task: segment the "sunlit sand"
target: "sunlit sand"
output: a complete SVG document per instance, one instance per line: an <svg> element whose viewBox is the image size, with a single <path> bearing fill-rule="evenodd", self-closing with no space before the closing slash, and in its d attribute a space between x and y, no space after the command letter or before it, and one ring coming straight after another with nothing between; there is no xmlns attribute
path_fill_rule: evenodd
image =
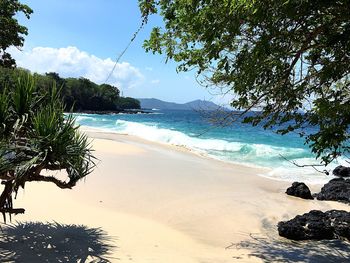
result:
<svg viewBox="0 0 350 263"><path fill-rule="evenodd" d="M152 143L131 136L91 132L87 132L92 139L98 164L94 172L72 190L61 190L52 185L43 183L39 184L33 183L27 184L25 191L20 191L15 204L26 209L26 213L15 217L13 221L56 222L63 224L78 224L93 228L102 228L108 236L112 245L110 258L110 262L172 262L176 263L199 262L260 262L262 257L271 259L280 257L277 252L263 254L268 247L252 241L265 240L273 245L277 242L284 242L283 238L278 237L276 226L277 222L314 209L326 210L333 209L350 210L347 205L331 202L308 201L286 196L284 192L289 183L270 180L256 175L263 171L247 167L229 164L196 155L181 148ZM314 185L312 190L317 190L320 186Z"/></svg>

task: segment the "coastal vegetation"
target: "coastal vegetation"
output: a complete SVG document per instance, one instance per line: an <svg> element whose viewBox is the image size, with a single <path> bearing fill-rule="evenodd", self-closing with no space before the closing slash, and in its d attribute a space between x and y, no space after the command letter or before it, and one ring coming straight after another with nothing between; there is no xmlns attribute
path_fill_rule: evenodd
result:
<svg viewBox="0 0 350 263"><path fill-rule="evenodd" d="M121 97L118 88L108 84L99 85L85 78L61 78L56 72L51 72L44 75L37 74L33 74L39 92L45 93L50 91L53 82L55 82L60 91L60 95L64 103L65 111L73 111L77 112L86 111L95 111L108 112L113 111L117 112L129 109L140 109L140 103L135 99L127 97ZM19 76L30 73L24 69L16 68L16 62L8 51L9 47L21 48L24 43L24 38L28 33L27 28L18 22L17 16L23 14L28 20L33 12L31 8L17 0L0 0L0 91L6 86L16 86Z"/></svg>
<svg viewBox="0 0 350 263"><path fill-rule="evenodd" d="M217 1L205 0L193 1L163 0L159 1L139 0L139 4L143 17L146 21L151 14L159 14L164 20L165 26L154 27L149 39L144 42L145 51L164 54L167 60L172 59L179 63L178 70L185 71L196 69L200 82L206 86L215 86L221 88L223 93L233 95L231 106L240 111L239 115L230 113L222 119L222 123L230 124L238 120L255 125L261 124L267 129L272 127L281 134L293 132L303 137L321 163L327 165L342 154L349 152L350 96L350 2L345 0L337 1L270 0L266 1L243 0L233 1ZM246 114L253 109L258 113L253 115Z"/></svg>
<svg viewBox="0 0 350 263"><path fill-rule="evenodd" d="M119 89L117 87L107 84L103 84L99 85L85 78L61 78L58 73L50 72L43 75L37 73L33 74L39 92L48 92L53 86L53 82L56 84L60 91L60 96L65 106L65 111L81 112L88 111L111 112L117 112L130 109L140 109L140 102L133 98L125 97L121 97ZM13 69L3 68L0 67L0 82L1 86L12 86L16 84L18 77L22 75L23 73L30 74L30 72L24 69L18 68Z"/></svg>
<svg viewBox="0 0 350 263"><path fill-rule="evenodd" d="M128 109L140 108L140 102L132 98L124 98L120 96L119 88L106 84L99 85L85 78L61 78L58 73L51 72L44 75L32 73L25 69L16 68L16 64L7 49L13 46L19 48L23 46L24 36L28 33L26 27L19 24L16 15L23 13L27 19L33 11L26 5L22 4L18 1L0 0L0 179L4 186L0 198L0 210L6 222L6 214L13 214L24 213L24 208L13 208L13 200L20 188L25 188L26 182L50 182L63 189L72 189L78 181L90 174L95 166L94 157L87 136L79 131L73 115L64 115L68 111L121 111ZM50 175L50 171L59 171L66 176L65 180Z"/></svg>
<svg viewBox="0 0 350 263"><path fill-rule="evenodd" d="M94 160L87 136L79 132L78 127L75 123L74 116L64 116L64 104L55 85L49 90L45 91L40 90L33 77L29 74L23 74L14 85L3 86L0 95L0 178L4 187L0 199L0 211L6 221L6 213L12 214L23 213L24 209L13 208L13 198L20 188L24 188L27 182L50 182L63 189L70 189L75 186L77 182L88 175L95 166ZM68 180L62 180L43 172L44 170L53 171L63 171Z"/></svg>
<svg viewBox="0 0 350 263"><path fill-rule="evenodd" d="M133 36L131 43L152 14L159 13L164 19L166 27L154 29L144 45L147 51L166 54L167 59L173 59L179 63L179 70L186 71L196 67L199 79L204 86L213 85L235 96L231 104L237 111L224 113L221 124L229 124L237 120L275 130L281 134L294 132L303 137L315 155L326 165L350 151L348 129L350 121L349 88L350 7L348 1L332 1L272 0L261 2L250 0L227 1L139 0L143 18L141 26ZM64 197L51 189L34 191L40 198L36 205L65 212L57 220L83 221L124 232L124 236L133 246L132 236L142 241L136 233L152 237L154 233L162 233L147 243L156 244L150 255L158 260L163 254L177 262L187 262L162 252L169 251L173 253L182 247L195 260L222 261L217 245L235 235L241 237L245 233L262 233L262 228L276 227L276 221L305 211L305 203L288 197L282 200L276 190L285 186L282 182L257 178L258 169L224 164L174 149L167 150L162 146L128 138L120 140L117 134L104 134L93 143L105 164L101 168L101 174L108 174L103 180L96 175L86 184L90 189L82 191L83 197L73 196ZM24 212L24 208L14 208L13 201L20 188L25 188L28 182L48 182L62 189L70 189L91 173L95 166L95 160L88 138L80 130L73 116L65 112L117 112L141 106L136 99L121 97L118 88L108 84L97 84L85 78L63 78L53 71L42 75L15 67L15 62L5 50L11 46L21 47L27 31L12 17L21 12L28 18L32 11L17 1L3 0L1 4L1 37L8 38L0 47L0 179L3 186L0 198L0 212L5 216ZM263 143L257 145L258 129L226 130L241 135L240 142L208 138L201 140L193 136L196 127L207 127L190 115L158 115L167 125L154 124L153 115L148 116L147 125L142 124L143 115L137 116L139 123L127 121L128 116L104 116L103 126L116 129L119 123L129 133L142 134L147 139L159 139L183 146L188 142L195 148L230 155L234 153L241 159L249 155L266 156L296 147L286 147L288 135L281 147L271 144L266 146L265 140L273 141L277 138L268 133L262 135ZM349 241L350 213L346 211L332 210L327 212L314 211L278 224L279 235L296 240L345 238ZM306 184L296 182L287 190L287 194L306 199L333 200L348 204L350 199L350 179L332 179L318 194L312 194ZM271 237L267 235L265 245L256 251L246 243L248 260L254 256L268 261L269 252L281 261L285 254L296 259L299 253L287 251L276 242L269 248ZM46 255L33 248L39 238L32 228L28 234L35 239L28 253L36 253L42 260ZM350 177L349 167L337 167L338 176ZM57 252L54 242L44 240L44 250ZM123 250L129 261L143 257L143 250L138 248L140 254L132 258L128 250ZM321 211L335 204L320 205L315 202L310 204ZM172 218L176 224L164 225L164 218ZM206 226L221 223L220 230ZM94 252L99 248L88 246L85 250ZM22 236L18 240L24 244L30 242ZM235 257L228 258L243 259L239 251ZM104 200L119 200L111 205ZM65 243L72 244L70 238L63 238ZM224 132L215 138L226 138ZM155 219L149 221L150 210ZM179 245L174 251L174 239ZM48 210L49 217L57 215ZM60 171L59 175L51 176L55 171ZM93 116L97 125L99 116ZM226 249L237 247L232 243ZM289 243L287 249L297 244ZM304 253L310 255L304 245ZM175 129L181 127L183 134ZM124 54L130 43L117 60ZM158 216L160 223L156 229ZM92 118L84 115L82 119Z"/></svg>

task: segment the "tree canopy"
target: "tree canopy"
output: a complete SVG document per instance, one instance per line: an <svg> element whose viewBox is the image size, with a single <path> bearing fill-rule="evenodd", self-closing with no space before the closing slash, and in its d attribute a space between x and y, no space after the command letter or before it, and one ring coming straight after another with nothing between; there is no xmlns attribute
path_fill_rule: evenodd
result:
<svg viewBox="0 0 350 263"><path fill-rule="evenodd" d="M262 124L266 128L276 127L279 133L295 132L303 136L315 154L323 163L327 164L343 153L349 151L350 97L350 0L321 1L303 0L267 0L263 1L249 0L159 0L139 0L139 5L144 19L153 14L160 14L163 18L165 25L153 28L149 40L145 41L144 46L147 51L165 54L167 59L172 59L179 63L178 70L183 71L196 69L200 80L205 86L214 85L235 96L230 105L241 112L237 118L254 125ZM237 116L231 115L225 117L226 122L236 120ZM256 115L244 114L251 110L257 110Z"/></svg>
<svg viewBox="0 0 350 263"><path fill-rule="evenodd" d="M35 73L33 76L36 80L37 88L44 93L52 89L52 83L55 82L56 86L60 88L60 96L64 103L65 107L65 111L72 111L76 112L87 111L122 111L128 109L140 109L140 105L139 101L133 98L125 98L120 96L120 92L117 87L107 84L103 84L99 85L85 78L61 78L58 73L50 72L43 75ZM23 73L30 74L29 71L21 68L9 69L0 67L0 92L1 90L1 86L11 85L15 85L18 79Z"/></svg>
<svg viewBox="0 0 350 263"><path fill-rule="evenodd" d="M19 24L15 16L19 13L23 13L29 20L30 15L33 11L26 5L21 3L17 0L0 0L0 66L9 67L15 67L15 61L7 51L6 53L6 49L11 46L22 47L24 42L24 36L28 33L26 27Z"/></svg>

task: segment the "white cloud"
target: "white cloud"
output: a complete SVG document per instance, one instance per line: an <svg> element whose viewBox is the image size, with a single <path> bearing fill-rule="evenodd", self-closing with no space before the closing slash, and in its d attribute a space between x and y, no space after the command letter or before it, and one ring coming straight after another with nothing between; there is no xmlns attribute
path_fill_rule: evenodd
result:
<svg viewBox="0 0 350 263"><path fill-rule="evenodd" d="M151 83L156 85L160 83L160 80L159 79L155 79L151 81Z"/></svg>
<svg viewBox="0 0 350 263"><path fill-rule="evenodd" d="M145 70L149 71L153 71L153 68L151 67L146 67Z"/></svg>
<svg viewBox="0 0 350 263"><path fill-rule="evenodd" d="M63 77L85 77L96 83L100 84L105 82L115 64L113 60L109 58L105 59L100 58L83 51L81 51L76 47L71 46L64 48L36 47L31 50L22 52L16 49L12 49L11 52L18 66L31 70L33 72L43 73L50 72L57 72ZM132 88L140 84L144 78L139 69L126 62L117 63L115 70L107 82L120 88Z"/></svg>

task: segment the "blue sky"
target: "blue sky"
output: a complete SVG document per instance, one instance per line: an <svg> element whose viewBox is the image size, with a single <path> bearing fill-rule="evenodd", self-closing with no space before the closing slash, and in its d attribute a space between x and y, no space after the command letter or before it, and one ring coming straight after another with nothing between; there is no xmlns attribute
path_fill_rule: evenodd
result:
<svg viewBox="0 0 350 263"><path fill-rule="evenodd" d="M18 65L42 73L49 71L55 71L66 77L76 77L83 76L98 82L104 82L112 66L115 59L128 43L141 22L140 14L136 0L25 0L21 0L32 8L34 12L29 20L19 17L20 22L28 27L29 34L26 38L24 49L20 52L14 49L13 53L17 61ZM172 62L165 63L165 57L161 55L155 55L145 52L142 47L143 42L148 36L152 26L162 24L161 17L152 17L150 21L142 31L121 60L110 82L121 88L125 96L130 96L139 98L154 97L168 101L185 102L196 99L202 99L220 101L218 97L214 97L206 90L197 84L194 72L176 74L176 64Z"/></svg>

